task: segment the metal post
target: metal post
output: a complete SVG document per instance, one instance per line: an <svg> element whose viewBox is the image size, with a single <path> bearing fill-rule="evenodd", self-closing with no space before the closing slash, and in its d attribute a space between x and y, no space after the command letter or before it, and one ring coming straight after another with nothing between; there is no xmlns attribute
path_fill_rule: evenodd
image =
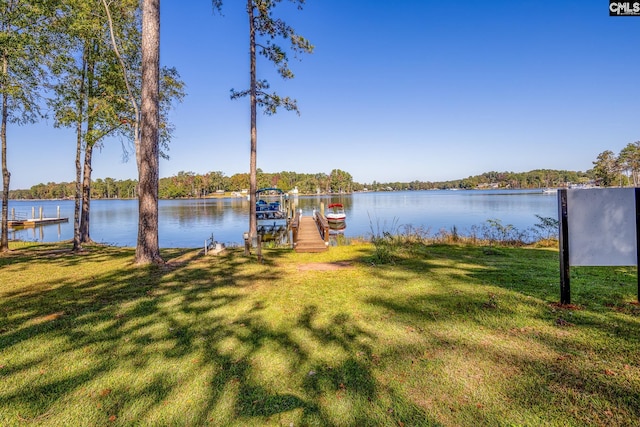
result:
<svg viewBox="0 0 640 427"><path fill-rule="evenodd" d="M264 262L263 261L262 248L262 235L260 234L258 234L257 239L257 250L256 248L257 258L260 263Z"/></svg>
<svg viewBox="0 0 640 427"><path fill-rule="evenodd" d="M558 194L559 224L559 247L560 269L560 300L561 304L570 304L570 272L569 249L568 222L567 189L559 189Z"/></svg>
<svg viewBox="0 0 640 427"><path fill-rule="evenodd" d="M244 254L245 256L249 256L250 254L250 243L249 234L250 233L246 232L244 234L243 232L244 246L245 244Z"/></svg>
<svg viewBox="0 0 640 427"><path fill-rule="evenodd" d="M60 206L57 206L57 218L60 219Z"/></svg>
<svg viewBox="0 0 640 427"><path fill-rule="evenodd" d="M42 206L40 207L39 208L39 217L41 221L43 218L43 210Z"/></svg>

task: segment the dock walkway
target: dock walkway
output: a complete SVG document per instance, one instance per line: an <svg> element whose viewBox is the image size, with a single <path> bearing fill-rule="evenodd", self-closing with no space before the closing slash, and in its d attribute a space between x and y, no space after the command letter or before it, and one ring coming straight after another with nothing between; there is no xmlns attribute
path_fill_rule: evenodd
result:
<svg viewBox="0 0 640 427"><path fill-rule="evenodd" d="M59 223L68 222L68 218L39 218L35 219L13 220L8 220L8 228L32 228L38 226L50 224L55 224Z"/></svg>
<svg viewBox="0 0 640 427"><path fill-rule="evenodd" d="M306 216L299 218L298 227L295 240L295 252L321 252L327 250L327 245L321 235L317 224L313 217L309 216Z"/></svg>

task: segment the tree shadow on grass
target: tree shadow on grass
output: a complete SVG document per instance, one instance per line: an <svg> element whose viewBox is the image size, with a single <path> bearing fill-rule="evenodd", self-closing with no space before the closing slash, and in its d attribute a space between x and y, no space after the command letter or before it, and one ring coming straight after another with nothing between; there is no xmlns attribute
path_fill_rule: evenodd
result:
<svg viewBox="0 0 640 427"><path fill-rule="evenodd" d="M180 316L181 312L198 315L188 308L190 303L204 297L208 308L234 303L244 297L235 288L253 280L261 272L239 277L237 263L231 259L219 268L210 270L208 265L196 262L179 267L167 268L153 266L138 268L131 265L133 250L96 247L81 254L58 252L29 251L3 258L3 267L11 268L14 260L20 267L62 269L66 273L48 281L46 277L30 286L15 286L3 292L0 304L0 348L2 352L0 375L10 379L10 386L0 394L0 406L14 409L8 412L12 424L19 417L31 419L48 412L56 403L65 400L69 395L128 364L142 368L151 364L157 353L149 348L162 346L164 357L179 358L192 350L197 333ZM104 262L110 262L115 268L105 272L91 271L78 274L74 269L81 263L89 263L98 267ZM79 356L88 360L89 366L78 366L71 360L65 361L67 355ZM186 310L173 310L172 301L181 301ZM221 288L228 288L227 294L206 294ZM164 255L181 255L185 251L168 251ZM36 368L43 372L34 374Z"/></svg>
<svg viewBox="0 0 640 427"><path fill-rule="evenodd" d="M361 328L347 313L339 313L325 326L316 326L319 309L315 306L305 306L289 330L279 330L266 326L263 314L253 310L220 330L208 335L206 342L206 363L223 367L211 380L211 395L208 406L202 409L202 419L213 413L216 423L244 425L256 422L256 418L265 424L338 425L391 425L405 422L409 425L434 425L434 421L423 411L399 395L392 402L401 409L395 413L388 405L387 390L379 386L374 374L375 360L371 348L362 341L377 338ZM234 389L236 398L233 407L226 412L219 409L229 389ZM227 354L221 344L225 338L236 341L238 353ZM278 365L271 368L286 375L274 375L261 369L265 357ZM338 353L340 357L324 357L322 349Z"/></svg>
<svg viewBox="0 0 640 427"><path fill-rule="evenodd" d="M569 403L557 389L565 386L576 398L597 397L605 406L619 408L621 416L640 416L634 406L638 393L635 381L615 368L616 376L601 373L598 365L578 366L573 360L584 360L590 348L553 323L557 316L546 302L549 290L536 289L536 275L516 257L464 248L428 248L424 257L399 258L394 265L369 266L366 249L349 262L354 265L354 296L340 307L331 302L308 303L303 294L322 287L321 297L335 290L332 286L349 286L337 272L312 272L309 287L292 276L286 265L290 251L266 251L264 265L233 251L218 257L189 257L178 251L170 268L136 268L130 264L133 251L107 248L84 255L83 262L64 256L48 260L52 277L45 277L30 287L1 289L0 310L0 424L15 425L22 419L38 424L117 425L290 425L437 425L439 420L449 424L529 424L548 408ZM487 402L474 400L474 391L460 392L465 379L480 387L497 384L505 409L487 408ZM580 324L575 328L603 328L610 318L595 311L588 317L596 326ZM521 307L532 310L526 319L538 322L536 328L516 324ZM503 382L495 383L480 367L502 368ZM497 339L525 348L537 348L544 357L510 349ZM460 360L467 360L469 373L447 376ZM541 407L531 418L518 418L518 409ZM557 415L546 422L583 420L572 415ZM575 405L589 416L607 411ZM108 259L114 262L108 272L99 268ZM484 329L490 332L477 338L469 335ZM426 276L428 285L412 286ZM512 278L525 282L522 287L514 286ZM52 274L61 267L67 275ZM330 277L329 284L315 279Z"/></svg>
<svg viewBox="0 0 640 427"><path fill-rule="evenodd" d="M335 315L328 325L318 323L322 309L309 305L299 314L281 319L290 329L277 323L269 312L268 289L277 287L284 274L278 258L289 252L268 251L264 265L233 252L219 257L184 257L184 252L171 252L179 261L166 268L133 266L131 249L99 247L82 254L50 253L44 260L38 252L20 254L3 265L15 271L50 269L51 274L28 286L15 286L1 290L0 311L0 424L13 425L26 421L38 425L125 425L280 424L356 425L387 424L413 418L420 421L412 425L433 424L425 413L398 394L389 404L388 392L379 386L373 372L375 365L371 349L361 342L376 339L346 312ZM325 357L322 349L330 347L337 356ZM403 409L394 414L388 407L395 404ZM111 268L100 268L107 261Z"/></svg>
<svg viewBox="0 0 640 427"><path fill-rule="evenodd" d="M407 282L395 282L392 291L369 295L365 301L389 313L385 320L420 335L427 345L416 349L416 363L424 374L433 371L438 378L443 372L431 370L433 366L455 372L456 376L448 376L452 389L473 386L487 391L498 401L503 400L504 411L489 410L486 401L455 402L456 411L466 414L458 419L481 424L523 423L559 423L637 425L640 414L640 359L637 354L639 321L637 316L627 310L613 310L607 307L610 302L628 299L635 289L635 277L630 277L626 268L604 274L610 282L630 284L623 293L619 289L624 286L601 288L598 295L581 289L586 283L577 283L577 296L590 295L591 300L577 311L552 304L558 292L557 252L531 249L496 249L486 252L476 248L427 248L424 258L397 258L393 265L374 267L376 280L395 277L400 269ZM424 292L409 290L408 283L424 280ZM523 418L522 410L537 407L539 411ZM395 357L392 349L386 359ZM602 272L590 271L597 277ZM588 272L581 271L581 279ZM497 383L494 378L504 378Z"/></svg>

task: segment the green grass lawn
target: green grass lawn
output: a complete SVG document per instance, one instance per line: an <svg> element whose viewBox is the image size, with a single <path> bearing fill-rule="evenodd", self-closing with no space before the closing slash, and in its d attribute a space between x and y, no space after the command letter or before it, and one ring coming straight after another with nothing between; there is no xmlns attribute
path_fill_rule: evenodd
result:
<svg viewBox="0 0 640 427"><path fill-rule="evenodd" d="M640 311L635 268L572 268L572 307L559 307L558 250L529 248L485 248L473 246L414 244L394 249L386 264L376 264L375 247L367 243L336 247L322 254L301 254L279 249L266 249L264 265L234 249L221 256L198 256L186 250L165 250L168 268L134 267L132 249L94 246L79 254L68 253L68 245L36 245L17 243L10 254L0 255L0 426L234 425L403 426L443 425L448 426L521 425L527 426L640 425Z"/></svg>

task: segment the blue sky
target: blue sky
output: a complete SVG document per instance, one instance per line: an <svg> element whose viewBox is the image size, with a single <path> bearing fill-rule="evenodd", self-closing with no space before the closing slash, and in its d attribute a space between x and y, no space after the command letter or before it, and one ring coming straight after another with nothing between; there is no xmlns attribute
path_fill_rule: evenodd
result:
<svg viewBox="0 0 640 427"><path fill-rule="evenodd" d="M274 116L258 115L258 167L267 172L291 171L312 173L343 169L359 182L438 181L462 178L488 171L527 171L540 168L587 171L602 150L618 151L629 143L639 140L640 86L636 82L640 61L636 46L640 36L640 17L608 17L608 1L495 0L488 2L465 0L453 2L422 0L309 0L301 12L284 1L275 12L315 45L315 53L290 62L296 79L282 81L267 62L258 63L259 78L267 78L277 92L297 98L301 115L283 111ZM187 85L187 98L171 113L176 129L168 161L161 160L161 178L183 171L202 173L221 170L228 176L249 170L249 101L229 99L230 88L240 90L248 87L248 40L245 1L227 0L222 15L212 13L209 0L188 1L162 0L162 64L177 67ZM8 127L8 165L12 174L11 189L26 188L39 183L73 181L75 140L71 130L54 129L50 119L34 125ZM122 162L121 140L108 140L94 157L93 178L138 179L134 161Z"/></svg>

